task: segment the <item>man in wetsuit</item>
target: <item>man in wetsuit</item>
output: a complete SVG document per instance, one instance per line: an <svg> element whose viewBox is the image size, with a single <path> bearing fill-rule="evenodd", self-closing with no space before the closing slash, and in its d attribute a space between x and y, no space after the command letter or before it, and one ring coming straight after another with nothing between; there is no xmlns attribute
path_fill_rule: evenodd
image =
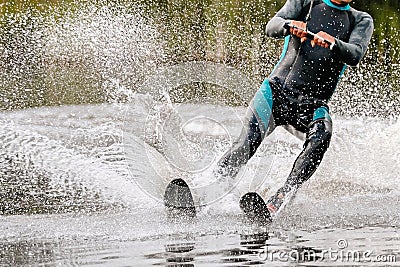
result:
<svg viewBox="0 0 400 267"><path fill-rule="evenodd" d="M373 20L369 14L355 10L349 5L352 0L287 0L286 4L278 12L267 24L266 31L268 37L285 38L284 50L278 63L269 77L264 81L251 102L247 115L248 121L239 138L232 147L222 158L219 162L217 172L221 175L233 177L237 175L242 165L246 163L254 154L264 138L273 131L276 126L282 126L293 133L300 133L306 136L303 149L294 163L293 167L285 183L266 203L268 216L277 212L294 194L301 185L311 177L318 167L329 144L332 133L332 120L329 114L329 108L327 104L333 93L347 65L356 66L366 52L373 30ZM307 39L306 30L318 34L313 40Z"/></svg>

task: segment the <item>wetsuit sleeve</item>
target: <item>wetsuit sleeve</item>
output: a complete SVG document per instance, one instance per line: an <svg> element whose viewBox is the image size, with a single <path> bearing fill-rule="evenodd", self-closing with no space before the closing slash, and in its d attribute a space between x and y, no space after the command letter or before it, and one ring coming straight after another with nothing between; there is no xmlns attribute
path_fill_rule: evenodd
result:
<svg viewBox="0 0 400 267"><path fill-rule="evenodd" d="M268 37L273 37L277 38L282 37L289 35L290 31L284 28L284 24L296 19L299 17L303 8L310 0L288 0L285 4L277 13L268 23L266 27L266 33Z"/></svg>
<svg viewBox="0 0 400 267"><path fill-rule="evenodd" d="M354 14L356 22L353 30L350 35L349 41L345 42L335 38L336 47L334 48L338 55L339 59L348 65L352 66L356 66L360 62L362 58L365 54L372 35L374 26L372 17L368 14L364 12L359 12L358 14Z"/></svg>

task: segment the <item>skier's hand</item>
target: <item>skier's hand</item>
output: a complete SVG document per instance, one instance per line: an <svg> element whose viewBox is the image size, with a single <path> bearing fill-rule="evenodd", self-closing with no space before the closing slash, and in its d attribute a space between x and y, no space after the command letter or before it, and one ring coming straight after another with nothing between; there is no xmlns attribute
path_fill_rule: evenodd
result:
<svg viewBox="0 0 400 267"><path fill-rule="evenodd" d="M330 48L330 44L334 45L335 43L335 38L329 34L325 32L321 31L316 35L318 36L322 38L322 39L315 37L311 42L312 47L314 47L317 45L326 48ZM322 41L325 40L329 42Z"/></svg>
<svg viewBox="0 0 400 267"><path fill-rule="evenodd" d="M305 30L306 29L306 23L305 23L302 21L297 21L293 20L289 25L289 26L293 25L297 27L297 28L290 27L290 33L295 36L299 37L301 40L301 42L304 42L307 38L307 34ZM304 30L302 30L303 28ZM298 29L299 28L301 29Z"/></svg>

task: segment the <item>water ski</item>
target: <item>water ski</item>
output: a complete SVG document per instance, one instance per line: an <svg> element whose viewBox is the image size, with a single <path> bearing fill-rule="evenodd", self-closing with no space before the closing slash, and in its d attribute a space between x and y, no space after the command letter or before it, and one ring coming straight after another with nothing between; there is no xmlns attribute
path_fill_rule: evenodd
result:
<svg viewBox="0 0 400 267"><path fill-rule="evenodd" d="M168 185L165 191L164 196L164 202L167 212L168 217L179 217L194 218L196 215L196 211L192 195L188 185L183 179L173 179Z"/></svg>
<svg viewBox="0 0 400 267"><path fill-rule="evenodd" d="M272 220L270 213L265 202L260 195L254 192L249 192L242 196L240 200L240 207L242 211L243 211L247 218L253 221L264 223L270 223Z"/></svg>

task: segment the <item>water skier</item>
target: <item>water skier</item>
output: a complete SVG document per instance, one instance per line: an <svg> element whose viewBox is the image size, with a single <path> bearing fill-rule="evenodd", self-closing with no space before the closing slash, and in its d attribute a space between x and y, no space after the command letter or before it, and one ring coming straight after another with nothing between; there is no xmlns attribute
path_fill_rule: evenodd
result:
<svg viewBox="0 0 400 267"><path fill-rule="evenodd" d="M235 177L241 168L255 153L264 138L270 134L276 126L282 126L293 133L305 136L305 142L302 151L295 161L292 169L284 185L265 203L258 203L260 197L254 193L246 194L241 200L241 208L249 215L258 215L270 220L272 214L276 214L287 200L291 199L303 183L309 179L316 170L329 146L332 133L332 120L329 113L328 102L333 94L347 65L356 66L365 54L373 32L373 19L369 14L356 10L349 5L352 0L288 0L285 4L269 22L266 27L267 36L277 38L285 38L284 48L280 60L268 78L266 78L250 103L247 115L247 122L240 136L233 146L221 159L218 164L217 174L225 176Z"/></svg>

